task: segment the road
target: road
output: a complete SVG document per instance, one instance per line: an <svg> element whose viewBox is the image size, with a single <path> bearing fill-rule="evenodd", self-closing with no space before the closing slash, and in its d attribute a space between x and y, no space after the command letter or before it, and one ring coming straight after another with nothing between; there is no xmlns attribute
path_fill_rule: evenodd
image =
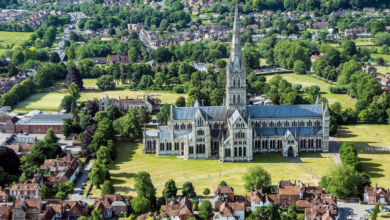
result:
<svg viewBox="0 0 390 220"><path fill-rule="evenodd" d="M76 185L74 189L73 193L69 199L67 200L81 200L89 204L93 204L93 200L89 200L83 195L78 195L83 191L82 186L83 188L82 184L87 182L87 177L89 172L90 172L93 162L94 161L90 160L87 166L84 168L83 173Z"/></svg>

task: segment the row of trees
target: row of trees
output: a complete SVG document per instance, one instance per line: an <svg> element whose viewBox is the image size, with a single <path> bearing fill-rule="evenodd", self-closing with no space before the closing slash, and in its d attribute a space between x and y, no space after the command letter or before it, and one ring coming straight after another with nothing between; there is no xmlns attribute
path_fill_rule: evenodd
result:
<svg viewBox="0 0 390 220"><path fill-rule="evenodd" d="M0 100L0 105L3 106L12 106L16 104L18 102L23 100L35 92L35 86L33 81L29 78L18 84L17 84L9 91L2 96Z"/></svg>

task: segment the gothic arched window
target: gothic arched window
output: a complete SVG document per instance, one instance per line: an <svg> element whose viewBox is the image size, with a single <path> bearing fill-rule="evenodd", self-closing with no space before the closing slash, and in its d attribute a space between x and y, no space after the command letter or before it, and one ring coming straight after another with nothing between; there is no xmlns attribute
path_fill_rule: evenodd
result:
<svg viewBox="0 0 390 220"><path fill-rule="evenodd" d="M235 104L235 95L233 95L233 104Z"/></svg>
<svg viewBox="0 0 390 220"><path fill-rule="evenodd" d="M240 95L238 95L237 102L239 105L240 103Z"/></svg>

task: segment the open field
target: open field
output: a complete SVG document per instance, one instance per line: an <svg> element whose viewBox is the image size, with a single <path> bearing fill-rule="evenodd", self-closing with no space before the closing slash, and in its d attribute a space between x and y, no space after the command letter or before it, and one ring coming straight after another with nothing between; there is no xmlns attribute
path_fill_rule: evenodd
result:
<svg viewBox="0 0 390 220"><path fill-rule="evenodd" d="M13 109L14 112L24 112L33 110L37 109L41 110L45 112L56 112L64 96L69 94L65 92L56 92L62 88L62 82L59 81L55 83L53 87L46 89L46 92L36 93L24 100L15 105ZM127 95L130 98L137 98L137 96L146 93L152 94L156 94L160 95L158 96L162 101L162 103L175 103L178 97L181 96L187 98L187 94L181 94L175 93L171 91L132 91L128 90L126 86L119 85L116 89L107 91L101 90L85 90L81 92L81 98L77 101L86 101L91 100L94 98L100 98L107 95L110 97L119 98L119 96L122 98L126 98ZM86 79L88 80L83 80L86 86L96 86L96 79Z"/></svg>
<svg viewBox="0 0 390 220"><path fill-rule="evenodd" d="M151 174L153 183L157 189L157 196L161 195L165 182L170 178L176 181L180 193L183 182L190 180L194 185L198 195L202 195L203 190L206 188L212 189L216 186L223 180L233 187L238 194L246 194L241 177L247 167L255 165L268 166L265 169L271 174L272 184L276 184L282 179L288 179L292 180L297 179L298 175L301 181L313 184L318 184L318 180L312 179L312 175L304 170L295 163L290 163L290 159L284 158L279 154L255 154L253 163L221 163L217 160L185 160L173 156L165 157L157 157L151 154L142 154L142 142L139 140L134 142L126 141L117 141L118 156L110 171L113 183L117 191L129 190L131 195L135 195L133 188L135 174L140 171L145 171ZM304 166L312 164L312 170L316 169L320 170L315 166L321 166L322 170L327 170L333 166L333 160L331 164L326 157L314 162L318 159L308 159L301 162ZM94 188L91 193L94 195L100 195L99 190ZM302 157L308 158L312 158L314 154L301 154ZM217 175L215 177L200 179L209 176ZM322 154L317 154L318 158ZM218 176L221 172L223 176Z"/></svg>
<svg viewBox="0 0 390 220"><path fill-rule="evenodd" d="M8 45L7 44L11 45L12 44L18 45L20 43L24 40L28 39L33 32L7 32L1 31L0 34L0 44L4 46Z"/></svg>
<svg viewBox="0 0 390 220"><path fill-rule="evenodd" d="M362 162L363 171L369 174L373 183L377 181L378 185L386 187L390 185L390 174L388 170L390 166L390 162L389 158L390 154L385 152L379 151L366 151L364 147L373 146L390 146L390 125L380 125L358 124L343 126L339 126L337 137L337 141L341 144L342 142L347 141L354 143L358 150L359 156Z"/></svg>
<svg viewBox="0 0 390 220"><path fill-rule="evenodd" d="M320 88L320 94L325 97L327 98L330 103L333 103L337 101L341 104L343 108L352 108L354 109L355 104L357 100L345 94L333 94L329 92L328 87L332 85L326 83L315 78L307 75L301 75L293 73L288 73L290 74L280 74L281 76L294 85L295 84L300 84L304 87L308 86L309 87L312 85L318 85ZM271 76L266 76L268 82L274 75L269 75ZM301 93L304 97L307 95L302 92Z"/></svg>
<svg viewBox="0 0 390 220"><path fill-rule="evenodd" d="M373 41L372 43L372 38L358 38L354 40L355 44L358 46L370 45L374 45Z"/></svg>

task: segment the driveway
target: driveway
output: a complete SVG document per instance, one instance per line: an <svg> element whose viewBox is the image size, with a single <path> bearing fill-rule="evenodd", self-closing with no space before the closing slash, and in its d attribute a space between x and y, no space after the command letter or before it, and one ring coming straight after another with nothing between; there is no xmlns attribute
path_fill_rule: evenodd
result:
<svg viewBox="0 0 390 220"><path fill-rule="evenodd" d="M88 174L90 171L93 163L92 160L90 160L87 166L84 168L83 173L76 185L74 189L73 193L69 199L67 200L81 200L86 202L89 204L93 204L93 201L91 200L86 199L86 196L82 195L78 195L85 190L82 189L83 186L81 185L86 182Z"/></svg>
<svg viewBox="0 0 390 220"><path fill-rule="evenodd" d="M374 205L363 205L356 203L346 203L342 201L338 201L338 203L340 218L338 219L343 220L347 219L350 220L357 220L364 219L364 217L368 217L366 218L369 219L371 218L368 216L364 216L364 211L368 209L370 209L374 207ZM353 217L349 215L349 210L352 209L354 214Z"/></svg>

